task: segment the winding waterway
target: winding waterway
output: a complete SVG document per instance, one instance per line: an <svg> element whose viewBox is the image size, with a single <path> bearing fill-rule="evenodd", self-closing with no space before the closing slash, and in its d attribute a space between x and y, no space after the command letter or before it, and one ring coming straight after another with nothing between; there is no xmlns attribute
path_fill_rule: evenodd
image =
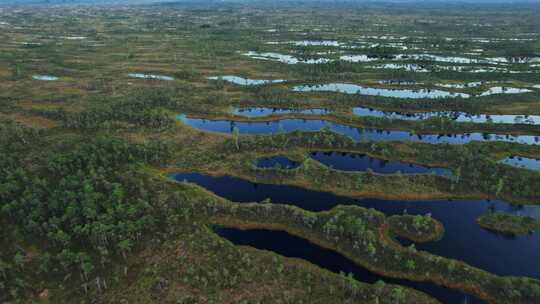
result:
<svg viewBox="0 0 540 304"><path fill-rule="evenodd" d="M352 111L354 115L362 117L372 117L394 119L400 120L417 121L428 119L435 117L444 117L457 122L483 123L504 124L517 124L540 125L540 115L497 114L472 114L463 112L449 111L415 112L385 111L378 110L366 107L354 107ZM252 118L259 117L266 117L274 115L296 114L307 115L324 115L332 113L327 109L293 109L281 108L259 107L248 107L244 108L234 108L232 112L233 115Z"/></svg>
<svg viewBox="0 0 540 304"><path fill-rule="evenodd" d="M540 230L530 235L511 237L503 236L483 229L476 222L476 218L487 212L494 211L504 212L519 215L529 215L540 219L540 209L536 206L517 206L501 201L471 200L446 200L412 201L365 199L354 199L325 192L309 190L293 186L254 183L238 178L226 176L216 177L194 173L180 173L171 176L176 180L191 182L209 190L219 196L235 202L259 202L268 198L274 203L283 203L293 205L309 211L321 211L328 210L338 205L355 205L367 208L372 208L389 215L402 214L406 212L410 214L424 214L431 213L433 217L442 222L446 230L444 237L439 241L416 245L418 249L429 251L434 254L464 261L469 264L494 273L500 275L528 276L540 279L540 264L530 262L536 260L540 247Z"/></svg>
<svg viewBox="0 0 540 304"><path fill-rule="evenodd" d="M478 304L484 302L462 293L428 283L422 283L396 279L387 278L373 273L357 265L353 262L337 252L320 247L306 240L281 231L275 231L258 229L254 230L243 230L227 228L216 228L213 230L219 235L238 245L252 246L259 249L272 251L287 257L300 258L326 269L338 273L353 274L356 279L363 282L374 283L380 280L390 284L395 284L409 287L426 293L446 304L455 303L463 303Z"/></svg>
<svg viewBox="0 0 540 304"><path fill-rule="evenodd" d="M436 144L448 143L449 144L464 144L474 141L497 141L512 142L531 145L540 145L540 137L529 135L506 135L477 133L455 134L415 134L405 131L388 130L366 129L358 128L321 120L289 119L284 119L267 122L246 122L226 120L211 120L199 118L190 118L184 115L178 115L178 119L184 123L199 130L223 133L232 133L236 127L240 134L273 134L286 133L294 131L309 131L313 132L327 129L339 134L345 135L350 137L356 141L403 141L422 142Z"/></svg>
<svg viewBox="0 0 540 304"><path fill-rule="evenodd" d="M314 191L293 186L252 183L246 180L228 176L216 177L194 173L181 173L170 176L176 180L193 183L205 188L224 198L236 202L259 202L269 198L273 203L285 203L315 212L328 210L338 205L354 205L375 209L389 215L406 213L411 214L423 214L430 213L435 218L442 222L446 230L444 237L439 241L416 245L417 249L427 251L433 254L464 261L469 264L499 275L529 276L535 278L540 278L540 265L531 262L537 260L537 254L540 250L540 231L525 236L507 237L482 229L475 221L478 216L490 211L496 211L522 215L530 215L540 219L540 210L534 206L518 207L501 201L465 200L450 201L446 200L418 201L408 201L365 199L361 200L331 194L326 192ZM305 241L288 235L264 230L243 232L229 229L221 231L222 235L237 243L275 251L286 256L299 257L333 271L353 272L360 280L371 282L382 279L388 282L393 280L372 274L336 253L331 253ZM403 280L400 284L422 290L446 303L461 303L465 299L470 303L482 303L482 301L448 289L429 284L418 284Z"/></svg>

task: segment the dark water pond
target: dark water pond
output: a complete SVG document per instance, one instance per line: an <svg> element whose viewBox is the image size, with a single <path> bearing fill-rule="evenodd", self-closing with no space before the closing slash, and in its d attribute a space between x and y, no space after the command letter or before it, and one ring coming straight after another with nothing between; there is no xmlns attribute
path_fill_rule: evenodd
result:
<svg viewBox="0 0 540 304"><path fill-rule="evenodd" d="M196 118L190 118L183 115L178 115L178 119L184 123L198 129L206 131L225 133L232 133L234 128L238 128L240 134L274 134L290 132L297 130L302 131L319 131L325 128L337 133L351 137L354 141L407 141L422 142L436 144L444 143L453 144L465 144L472 141L497 141L514 142L523 144L536 145L540 145L540 136L521 135L517 136L479 133L455 134L433 134L419 135L404 131L398 131L367 129L358 128L321 120L288 119L284 119L268 122L243 122L227 120L211 120Z"/></svg>
<svg viewBox="0 0 540 304"><path fill-rule="evenodd" d="M282 156L273 156L275 157L264 158L258 159L256 162L256 166L260 168L275 168L277 167L283 169L294 169L299 167L300 163L293 161L286 157Z"/></svg>
<svg viewBox="0 0 540 304"><path fill-rule="evenodd" d="M383 277L373 273L357 265L337 252L320 247L306 240L289 234L285 232L258 229L254 230L241 230L228 228L216 227L213 230L219 235L238 245L252 246L259 249L272 251L287 257L300 258L326 269L336 273L343 272L347 274L352 273L355 278L363 282L374 283L381 280L387 283L402 285L422 291L438 299L443 303L472 303L476 304L484 302L467 295L442 287L427 283L421 283Z"/></svg>
<svg viewBox="0 0 540 304"><path fill-rule="evenodd" d="M444 168L434 168L393 160L387 160L375 158L362 154L335 152L313 152L309 156L327 166L338 170L349 171L366 171L369 169L376 173L387 174L393 174L399 172L407 174L435 174L445 176L451 176L452 174L451 170Z"/></svg>
<svg viewBox="0 0 540 304"><path fill-rule="evenodd" d="M434 254L464 261L469 264L499 275L505 275L528 276L540 279L540 263L536 263L540 249L540 229L530 235L514 237L507 237L482 229L476 222L476 218L489 211L497 211L520 215L529 215L540 219L540 209L535 206L518 207L502 201L466 200L449 201L445 200L419 201L406 201L366 199L358 200L325 192L307 190L302 188L284 185L256 184L242 179L231 177L213 177L196 173L182 173L171 176L178 181L185 181L197 184L213 192L217 195L236 202L259 202L269 198L272 202L294 205L306 210L315 211L329 210L339 204L348 205L356 205L381 211L388 215L408 213L409 214L424 214L429 213L444 224L446 232L442 240L434 242L416 245L418 249L429 251Z"/></svg>

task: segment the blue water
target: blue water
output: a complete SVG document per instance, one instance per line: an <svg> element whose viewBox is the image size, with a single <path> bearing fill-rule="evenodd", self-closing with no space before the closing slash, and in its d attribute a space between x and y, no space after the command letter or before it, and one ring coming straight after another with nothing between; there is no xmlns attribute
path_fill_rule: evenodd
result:
<svg viewBox="0 0 540 304"><path fill-rule="evenodd" d="M540 249L540 230L530 235L511 237L503 236L483 229L475 221L481 215L490 211L497 211L520 215L529 215L540 219L540 209L536 206L515 206L502 201L468 200L461 200L451 201L447 200L409 201L366 199L359 200L348 197L338 196L326 192L314 191L293 186L264 184L256 184L242 179L231 177L215 177L193 173L181 173L171 176L176 180L194 183L209 190L222 197L235 202L259 202L269 198L274 203L290 204L313 212L328 210L338 205L356 205L367 208L372 208L389 215L408 213L409 214L424 214L431 213L434 218L442 222L446 230L444 237L440 241L416 245L419 249L428 251L434 254L463 261L474 266L499 275L527 276L540 279L540 263L530 263L537 260Z"/></svg>
<svg viewBox="0 0 540 304"><path fill-rule="evenodd" d="M34 75L31 77L35 80L48 81L54 81L59 79L59 78L55 76L45 75Z"/></svg>
<svg viewBox="0 0 540 304"><path fill-rule="evenodd" d="M485 114L472 114L461 112L450 112L446 111L440 112L418 112L414 113L408 112L401 112L383 111L361 107L354 107L352 113L358 116L377 117L402 120L410 120L414 121L428 119L434 117L446 117L457 122L487 123L502 124L521 124L540 125L540 115L507 115Z"/></svg>
<svg viewBox="0 0 540 304"><path fill-rule="evenodd" d="M456 291L428 283L421 283L404 280L387 278L373 273L357 265L337 252L323 248L301 238L293 236L285 232L258 229L254 230L242 230L227 228L214 228L215 232L219 235L238 245L250 246L264 250L270 250L286 257L299 258L303 259L328 270L338 273L342 272L347 274L352 273L357 280L369 283L374 283L380 280L390 284L396 284L409 287L421 291L436 298L443 303L463 303L478 304L484 302Z"/></svg>
<svg viewBox="0 0 540 304"><path fill-rule="evenodd" d="M310 157L334 169L346 171L366 171L369 169L375 173L386 174L393 174L399 172L409 174L435 174L445 176L451 176L452 174L451 170L444 168L434 168L398 161L392 161L374 158L363 154L336 152L312 152Z"/></svg>
<svg viewBox="0 0 540 304"><path fill-rule="evenodd" d="M127 75L132 78L148 79L152 80L156 80L173 81L174 79L174 78L170 76L158 75L149 74L137 73L131 73Z"/></svg>
<svg viewBox="0 0 540 304"><path fill-rule="evenodd" d="M281 79L273 80L262 80L245 78L237 76L231 75L227 75L225 76L218 76L208 77L209 80L222 80L230 82L238 85L253 86L262 85L276 83L281 83L286 81Z"/></svg>
<svg viewBox="0 0 540 304"><path fill-rule="evenodd" d="M256 166L260 168L273 168L290 169L294 169L299 167L300 165L299 163L291 160L286 157L282 156L273 156L275 157L264 158L258 159L256 162Z"/></svg>
<svg viewBox="0 0 540 304"><path fill-rule="evenodd" d="M511 166L535 171L540 171L540 160L524 157L516 156L512 156L514 157L509 157L501 161L501 163Z"/></svg>
<svg viewBox="0 0 540 304"><path fill-rule="evenodd" d="M263 117L273 115L293 114L316 115L324 115L330 113L330 111L325 109L314 109L298 110L279 108L257 107L250 108L237 108L233 110L232 114L239 116L250 117Z"/></svg>
<svg viewBox="0 0 540 304"><path fill-rule="evenodd" d="M462 112L443 111L425 112L412 112L384 111L363 107L354 107L352 111L354 115L364 117L373 117L403 120L416 121L428 119L434 117L445 117L458 122L483 123L506 124L517 124L540 125L540 115L489 114L473 114ZM247 117L265 117L273 115L293 114L316 115L325 115L332 112L326 109L310 109L298 110L282 108L256 107L248 107L246 108L235 108L231 114Z"/></svg>
<svg viewBox="0 0 540 304"><path fill-rule="evenodd" d="M434 89L399 89L377 88L372 88L354 84L340 83L331 83L327 84L309 85L296 86L292 90L296 92L334 92L352 94L387 97L402 98L419 99L434 98L432 99L443 98L454 98L458 97L463 98L469 98L470 94L460 93L456 93Z"/></svg>
<svg viewBox="0 0 540 304"><path fill-rule="evenodd" d="M354 141L405 141L422 142L436 144L446 143L451 144L464 144L474 141L498 141L513 142L531 145L540 145L540 136L522 135L518 136L476 133L458 134L434 134L418 135L405 131L398 131L367 129L358 128L321 120L288 119L284 119L268 122L244 122L225 120L210 120L198 118L190 118L183 115L178 115L178 119L184 123L200 130L207 131L225 133L232 133L234 128L238 128L240 134L274 134L291 132L296 130L303 131L319 131L325 128L337 133L351 137Z"/></svg>

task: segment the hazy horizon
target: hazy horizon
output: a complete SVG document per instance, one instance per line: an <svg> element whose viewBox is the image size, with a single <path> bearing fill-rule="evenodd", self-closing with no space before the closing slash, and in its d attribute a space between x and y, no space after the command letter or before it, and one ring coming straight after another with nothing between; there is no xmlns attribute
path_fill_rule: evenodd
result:
<svg viewBox="0 0 540 304"><path fill-rule="evenodd" d="M196 1L192 0L0 0L0 5L5 4L17 5L36 4L79 4L83 3L88 4L142 4L165 3L187 3L191 2L202 3L206 2L211 3L262 3L266 0L200 0ZM540 3L540 0L464 0L454 0L450 1L442 0L272 0L273 3L280 2L287 3L287 2L310 3L426 3L449 4L449 5L458 3L481 4L505 4L528 3Z"/></svg>

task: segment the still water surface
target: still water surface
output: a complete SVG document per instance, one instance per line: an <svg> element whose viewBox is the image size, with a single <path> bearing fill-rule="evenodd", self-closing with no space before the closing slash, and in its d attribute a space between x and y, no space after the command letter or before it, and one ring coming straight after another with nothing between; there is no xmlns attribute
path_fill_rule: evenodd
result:
<svg viewBox="0 0 540 304"><path fill-rule="evenodd" d="M322 120L284 119L268 122L246 122L227 120L212 120L197 118L190 118L184 115L178 115L178 119L184 123L199 130L223 133L232 133L236 127L240 134L273 134L286 133L294 131L320 131L324 129L330 130L336 133L348 136L357 141L403 141L422 142L436 144L448 143L449 144L465 144L472 141L497 141L512 142L531 145L540 145L540 137L529 135L506 135L477 133L457 134L432 134L420 135L411 133L407 131L364 129L339 124Z"/></svg>
<svg viewBox="0 0 540 304"><path fill-rule="evenodd" d="M500 275L528 276L540 279L540 263L533 263L537 260L540 249L540 229L530 235L511 237L503 236L483 229L476 223L476 219L485 212L496 211L519 215L528 215L540 219L540 209L536 206L517 206L501 201L471 200L458 200L452 201L446 200L412 201L365 199L354 199L349 197L339 196L326 192L308 190L294 186L253 183L239 178L225 176L217 177L195 173L181 173L170 176L176 180L194 183L211 191L217 195L235 202L259 202L268 198L274 203L281 203L293 205L303 209L317 212L331 209L339 204L346 205L355 205L367 208L372 208L389 215L401 214L405 212L409 214L424 214L431 213L433 217L442 222L446 230L444 237L439 241L416 245L418 249L425 250L434 254L464 261L469 264Z"/></svg>

